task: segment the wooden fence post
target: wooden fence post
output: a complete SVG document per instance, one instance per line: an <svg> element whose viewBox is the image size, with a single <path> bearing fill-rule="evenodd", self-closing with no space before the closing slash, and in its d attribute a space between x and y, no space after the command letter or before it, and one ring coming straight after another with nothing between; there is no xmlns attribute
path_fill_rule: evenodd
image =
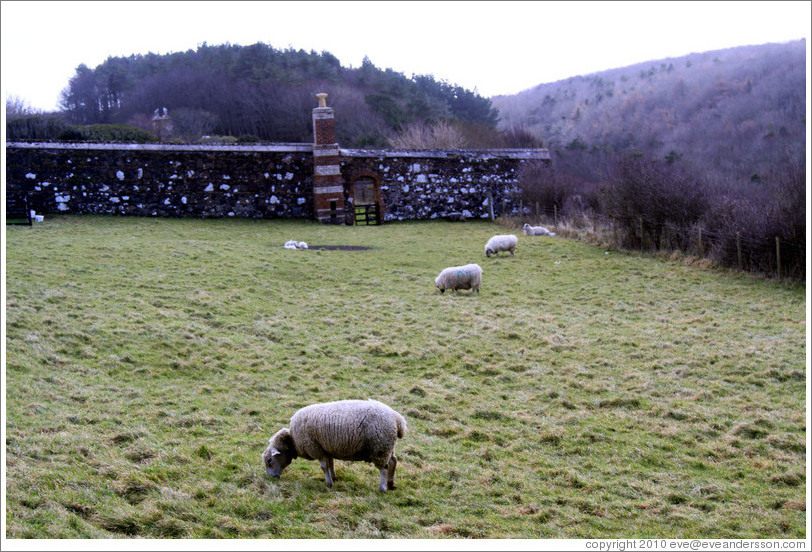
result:
<svg viewBox="0 0 812 552"><path fill-rule="evenodd" d="M781 276L781 267L780 244L780 238L776 236L775 240L776 244L776 249L777 271L777 275L779 279Z"/></svg>
<svg viewBox="0 0 812 552"><path fill-rule="evenodd" d="M558 219L557 206L554 202L554 221L556 227L558 224Z"/></svg>
<svg viewBox="0 0 812 552"><path fill-rule="evenodd" d="M643 219L642 217L638 217L639 228L640 244L641 251L644 247L644 236Z"/></svg>
<svg viewBox="0 0 812 552"><path fill-rule="evenodd" d="M704 257L704 249L702 239L702 231L701 227L699 228L698 229L698 244L700 257Z"/></svg>
<svg viewBox="0 0 812 552"><path fill-rule="evenodd" d="M540 206L538 201L536 201L535 206L535 213L537 218L539 217L540 211Z"/></svg>
<svg viewBox="0 0 812 552"><path fill-rule="evenodd" d="M493 197L492 192L490 189L488 192L488 202L490 219L493 221L495 218L494 214Z"/></svg>
<svg viewBox="0 0 812 552"><path fill-rule="evenodd" d="M740 232L738 230L736 233L736 240L737 254L738 266L739 270L743 270L743 264L741 246Z"/></svg>

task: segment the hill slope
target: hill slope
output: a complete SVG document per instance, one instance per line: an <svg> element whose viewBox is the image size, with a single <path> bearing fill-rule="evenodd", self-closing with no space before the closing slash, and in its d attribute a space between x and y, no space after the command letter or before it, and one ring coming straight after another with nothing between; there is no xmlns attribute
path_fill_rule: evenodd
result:
<svg viewBox="0 0 812 552"><path fill-rule="evenodd" d="M337 129L339 142L348 146L381 145L391 133L406 123L445 120L492 129L496 126L497 115L489 100L472 91L425 75L407 77L390 69L378 69L366 58L360 68L344 68L331 53L289 49L280 51L267 44L258 43L249 46L204 44L193 50L163 55L154 54L111 57L94 69L80 64L61 97L61 107L68 122L85 125L100 123L126 123L148 129L154 109L168 108L178 138L192 140L204 134L248 135L270 141L308 141L311 137L311 114L316 92L327 92L342 121Z"/></svg>
<svg viewBox="0 0 812 552"><path fill-rule="evenodd" d="M637 150L659 158L681 159L689 166L725 179L754 180L781 164L802 162L805 143L805 95L806 42L802 40L786 43L739 47L647 62L537 86L512 96L498 96L491 100L500 113L502 128L523 128L538 136L554 150L611 151Z"/></svg>

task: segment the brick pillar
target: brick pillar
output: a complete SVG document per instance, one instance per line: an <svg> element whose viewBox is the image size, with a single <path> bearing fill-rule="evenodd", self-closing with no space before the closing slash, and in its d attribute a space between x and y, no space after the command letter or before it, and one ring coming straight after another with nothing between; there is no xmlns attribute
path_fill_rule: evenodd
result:
<svg viewBox="0 0 812 552"><path fill-rule="evenodd" d="M339 164L339 149L335 136L335 129L334 110L326 106L326 100L327 94L321 93L316 95L319 101L319 107L313 109L314 141L313 157L314 165L313 196L314 200L314 212L317 220L325 223L346 224L346 215L344 197L344 183Z"/></svg>

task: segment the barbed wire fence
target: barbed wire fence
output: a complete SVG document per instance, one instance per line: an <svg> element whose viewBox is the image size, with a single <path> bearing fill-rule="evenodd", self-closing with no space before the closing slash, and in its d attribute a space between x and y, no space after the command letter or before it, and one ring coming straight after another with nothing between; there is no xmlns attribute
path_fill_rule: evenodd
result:
<svg viewBox="0 0 812 552"><path fill-rule="evenodd" d="M678 251L686 255L709 259L729 268L781 278L803 281L806 277L806 243L797 243L775 236L761 236L739 232L729 233L708 230L699 225L687 227L669 223L660 223L641 217L615 217L583 210L569 211L556 206L526 205L520 202L517 212L509 213L503 203L502 213L509 219L513 219L519 228L525 222L549 225L560 230L586 230L602 236L606 241L619 248L644 251Z"/></svg>

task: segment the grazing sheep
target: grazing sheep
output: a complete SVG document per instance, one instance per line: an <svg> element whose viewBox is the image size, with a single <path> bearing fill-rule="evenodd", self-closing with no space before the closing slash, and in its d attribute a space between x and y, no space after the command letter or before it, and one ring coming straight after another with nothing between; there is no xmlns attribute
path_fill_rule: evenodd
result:
<svg viewBox="0 0 812 552"><path fill-rule="evenodd" d="M502 251L509 251L511 256L513 256L515 248L518 242L518 238L514 235L497 235L490 238L485 246L485 252L487 257L491 257L491 254L496 254L498 257L498 253Z"/></svg>
<svg viewBox="0 0 812 552"><path fill-rule="evenodd" d="M547 235L552 236L557 235L548 229L542 226L532 226L526 223L525 223L523 227L524 235L531 236Z"/></svg>
<svg viewBox="0 0 812 552"><path fill-rule="evenodd" d="M290 418L290 427L282 429L273 436L262 456L267 475L279 478L283 470L297 457L318 460L324 472L327 486L331 487L335 478L334 459L372 462L380 471L380 491L395 489L394 476L397 461L394 450L397 439L404 436L406 429L406 421L401 415L383 403L371 399L367 401L351 400L313 404L299 410Z"/></svg>
<svg viewBox="0 0 812 552"><path fill-rule="evenodd" d="M478 294L482 279L482 268L477 264L469 264L461 266L449 267L442 270L435 280L436 285L442 294L447 289L453 290L466 289L470 289L473 294L475 290Z"/></svg>

